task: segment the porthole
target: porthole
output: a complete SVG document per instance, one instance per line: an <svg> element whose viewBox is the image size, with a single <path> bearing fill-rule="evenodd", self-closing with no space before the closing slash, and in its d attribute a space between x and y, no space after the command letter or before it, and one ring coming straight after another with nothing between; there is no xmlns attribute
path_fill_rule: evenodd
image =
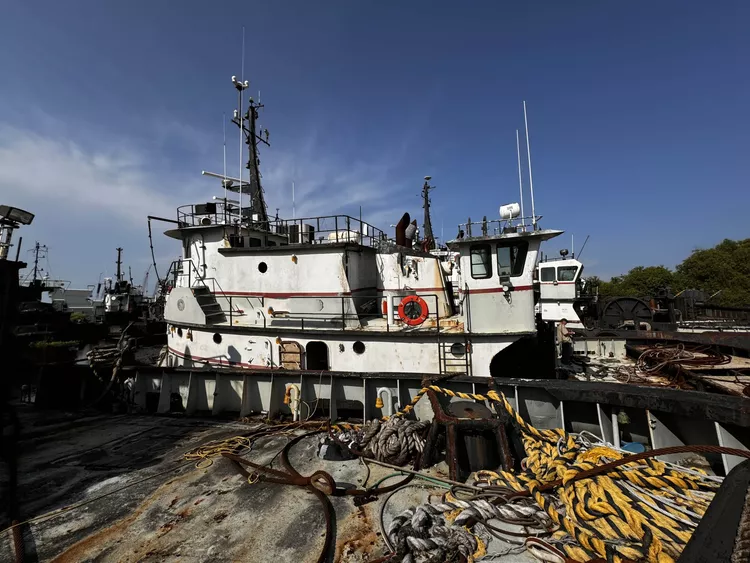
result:
<svg viewBox="0 0 750 563"><path fill-rule="evenodd" d="M360 341L356 341L353 345L353 351L357 354L363 354L365 351L365 345L364 343Z"/></svg>
<svg viewBox="0 0 750 563"><path fill-rule="evenodd" d="M216 344L220 344L222 341L222 335L219 333L215 333L213 336L213 340Z"/></svg>
<svg viewBox="0 0 750 563"><path fill-rule="evenodd" d="M178 338L183 336L183 333L182 328L178 328L177 331Z"/></svg>
<svg viewBox="0 0 750 563"><path fill-rule="evenodd" d="M456 357L462 357L464 356L466 352L466 348L464 344L463 343L459 343L457 342L452 345L450 350L452 355Z"/></svg>
<svg viewBox="0 0 750 563"><path fill-rule="evenodd" d="M258 269L260 273L264 273L267 271L268 267L266 263L264 262L260 262L258 265Z"/></svg>

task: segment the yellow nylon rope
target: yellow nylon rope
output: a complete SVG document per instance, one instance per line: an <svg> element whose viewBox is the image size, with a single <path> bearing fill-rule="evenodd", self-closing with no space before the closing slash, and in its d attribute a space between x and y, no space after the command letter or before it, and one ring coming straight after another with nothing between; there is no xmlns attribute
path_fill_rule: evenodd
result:
<svg viewBox="0 0 750 563"><path fill-rule="evenodd" d="M579 445L573 436L560 429L538 429L525 421L501 392L489 391L486 395L460 392L434 385L420 389L411 402L393 416L403 416L409 413L427 391L468 400L491 401L503 407L521 431L526 454L525 463L527 473L480 471L476 477L490 484L528 492L561 529L553 535L555 539L574 538L577 544L563 543L562 547L571 559L583 562L595 557L610 558L617 563L627 560L672 563L678 558L698 522L710 503L709 497L691 494L694 490L714 491L719 485L701 478L700 471L693 469L693 473L681 471L654 459L642 460L616 468L605 474L570 482L578 473L624 457L621 452L605 446L598 446L586 449ZM539 486L562 479L562 484L553 491L539 492ZM332 427L340 432L360 427L343 423Z"/></svg>

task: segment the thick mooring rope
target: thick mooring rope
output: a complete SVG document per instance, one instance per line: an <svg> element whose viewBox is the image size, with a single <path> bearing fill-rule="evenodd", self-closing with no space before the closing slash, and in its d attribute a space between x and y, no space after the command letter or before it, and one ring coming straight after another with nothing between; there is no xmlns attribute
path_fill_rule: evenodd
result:
<svg viewBox="0 0 750 563"><path fill-rule="evenodd" d="M335 437L341 442L351 447L355 446L363 456L401 466L422 452L424 445L423 432L429 427L429 423L411 420L400 417L393 417L383 422L376 420L370 421L359 427L353 427L347 431L341 432Z"/></svg>
<svg viewBox="0 0 750 563"><path fill-rule="evenodd" d="M494 490L512 491L532 498L558 529L550 540L573 560L580 561L602 558L617 563L642 560L657 563L671 563L679 557L719 486L717 480L693 469L686 470L652 459L637 459L599 474L578 479L578 475L617 460L626 460L624 453L606 445L599 445L560 429L540 430L529 424L518 414L502 393L489 391L486 395L456 392L436 385L422 388L409 406L390 418L399 418L408 413L427 391L470 400L488 401L505 410L521 432L526 453L523 464L527 471L520 473L482 471L477 474L477 484L486 488L489 497ZM465 516L455 522L456 526L475 520L484 521L499 514L490 498L464 506L457 500L422 511L432 514L443 508L461 509ZM410 542L416 548L419 542Z"/></svg>
<svg viewBox="0 0 750 563"><path fill-rule="evenodd" d="M472 562L486 554L486 546L489 541L489 534L479 525L475 526L473 532L463 527L449 525L440 511L431 510L429 505L421 505L413 509L409 509L396 516L388 528L387 534L395 553L395 558L403 563L450 562L468 561Z"/></svg>

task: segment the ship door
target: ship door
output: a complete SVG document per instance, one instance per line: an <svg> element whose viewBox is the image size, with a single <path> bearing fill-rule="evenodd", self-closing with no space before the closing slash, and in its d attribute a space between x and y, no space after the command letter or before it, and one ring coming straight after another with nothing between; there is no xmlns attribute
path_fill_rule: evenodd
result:
<svg viewBox="0 0 750 563"><path fill-rule="evenodd" d="M577 281L579 277L579 265L568 263L558 265L552 264L542 264L540 267L540 274L539 278L540 286L540 296L543 301L575 300L577 296Z"/></svg>
<svg viewBox="0 0 750 563"><path fill-rule="evenodd" d="M320 370L324 371L329 370L329 362L328 347L324 342L318 341L310 341L306 347L306 369L311 370Z"/></svg>
<svg viewBox="0 0 750 563"><path fill-rule="evenodd" d="M302 348L299 343L292 341L283 341L280 346L280 363L283 369L298 370L302 370Z"/></svg>
<svg viewBox="0 0 750 563"><path fill-rule="evenodd" d="M540 274L539 278L540 286L540 296L542 301L557 301L559 298L557 277L556 276L556 269L555 265L542 265L540 268Z"/></svg>

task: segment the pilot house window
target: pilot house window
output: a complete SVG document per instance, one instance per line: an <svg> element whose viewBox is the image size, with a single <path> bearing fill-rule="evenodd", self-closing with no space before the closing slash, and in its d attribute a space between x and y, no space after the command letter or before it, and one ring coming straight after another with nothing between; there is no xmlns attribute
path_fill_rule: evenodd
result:
<svg viewBox="0 0 750 563"><path fill-rule="evenodd" d="M565 282L571 282L575 280L576 270L577 272L577 266L567 266L563 267L558 267L558 281Z"/></svg>
<svg viewBox="0 0 750 563"><path fill-rule="evenodd" d="M555 272L555 267L545 267L541 269L541 282L552 282L556 281Z"/></svg>
<svg viewBox="0 0 750 563"><path fill-rule="evenodd" d="M491 277L492 273L491 254L490 244L481 244L479 245L473 245L470 250L471 264L471 274L473 279L483 279Z"/></svg>
<svg viewBox="0 0 750 563"><path fill-rule="evenodd" d="M501 277L513 277L520 276L523 272L529 244L525 241L520 241L511 245L503 244L498 244L497 251L497 263L498 275Z"/></svg>

